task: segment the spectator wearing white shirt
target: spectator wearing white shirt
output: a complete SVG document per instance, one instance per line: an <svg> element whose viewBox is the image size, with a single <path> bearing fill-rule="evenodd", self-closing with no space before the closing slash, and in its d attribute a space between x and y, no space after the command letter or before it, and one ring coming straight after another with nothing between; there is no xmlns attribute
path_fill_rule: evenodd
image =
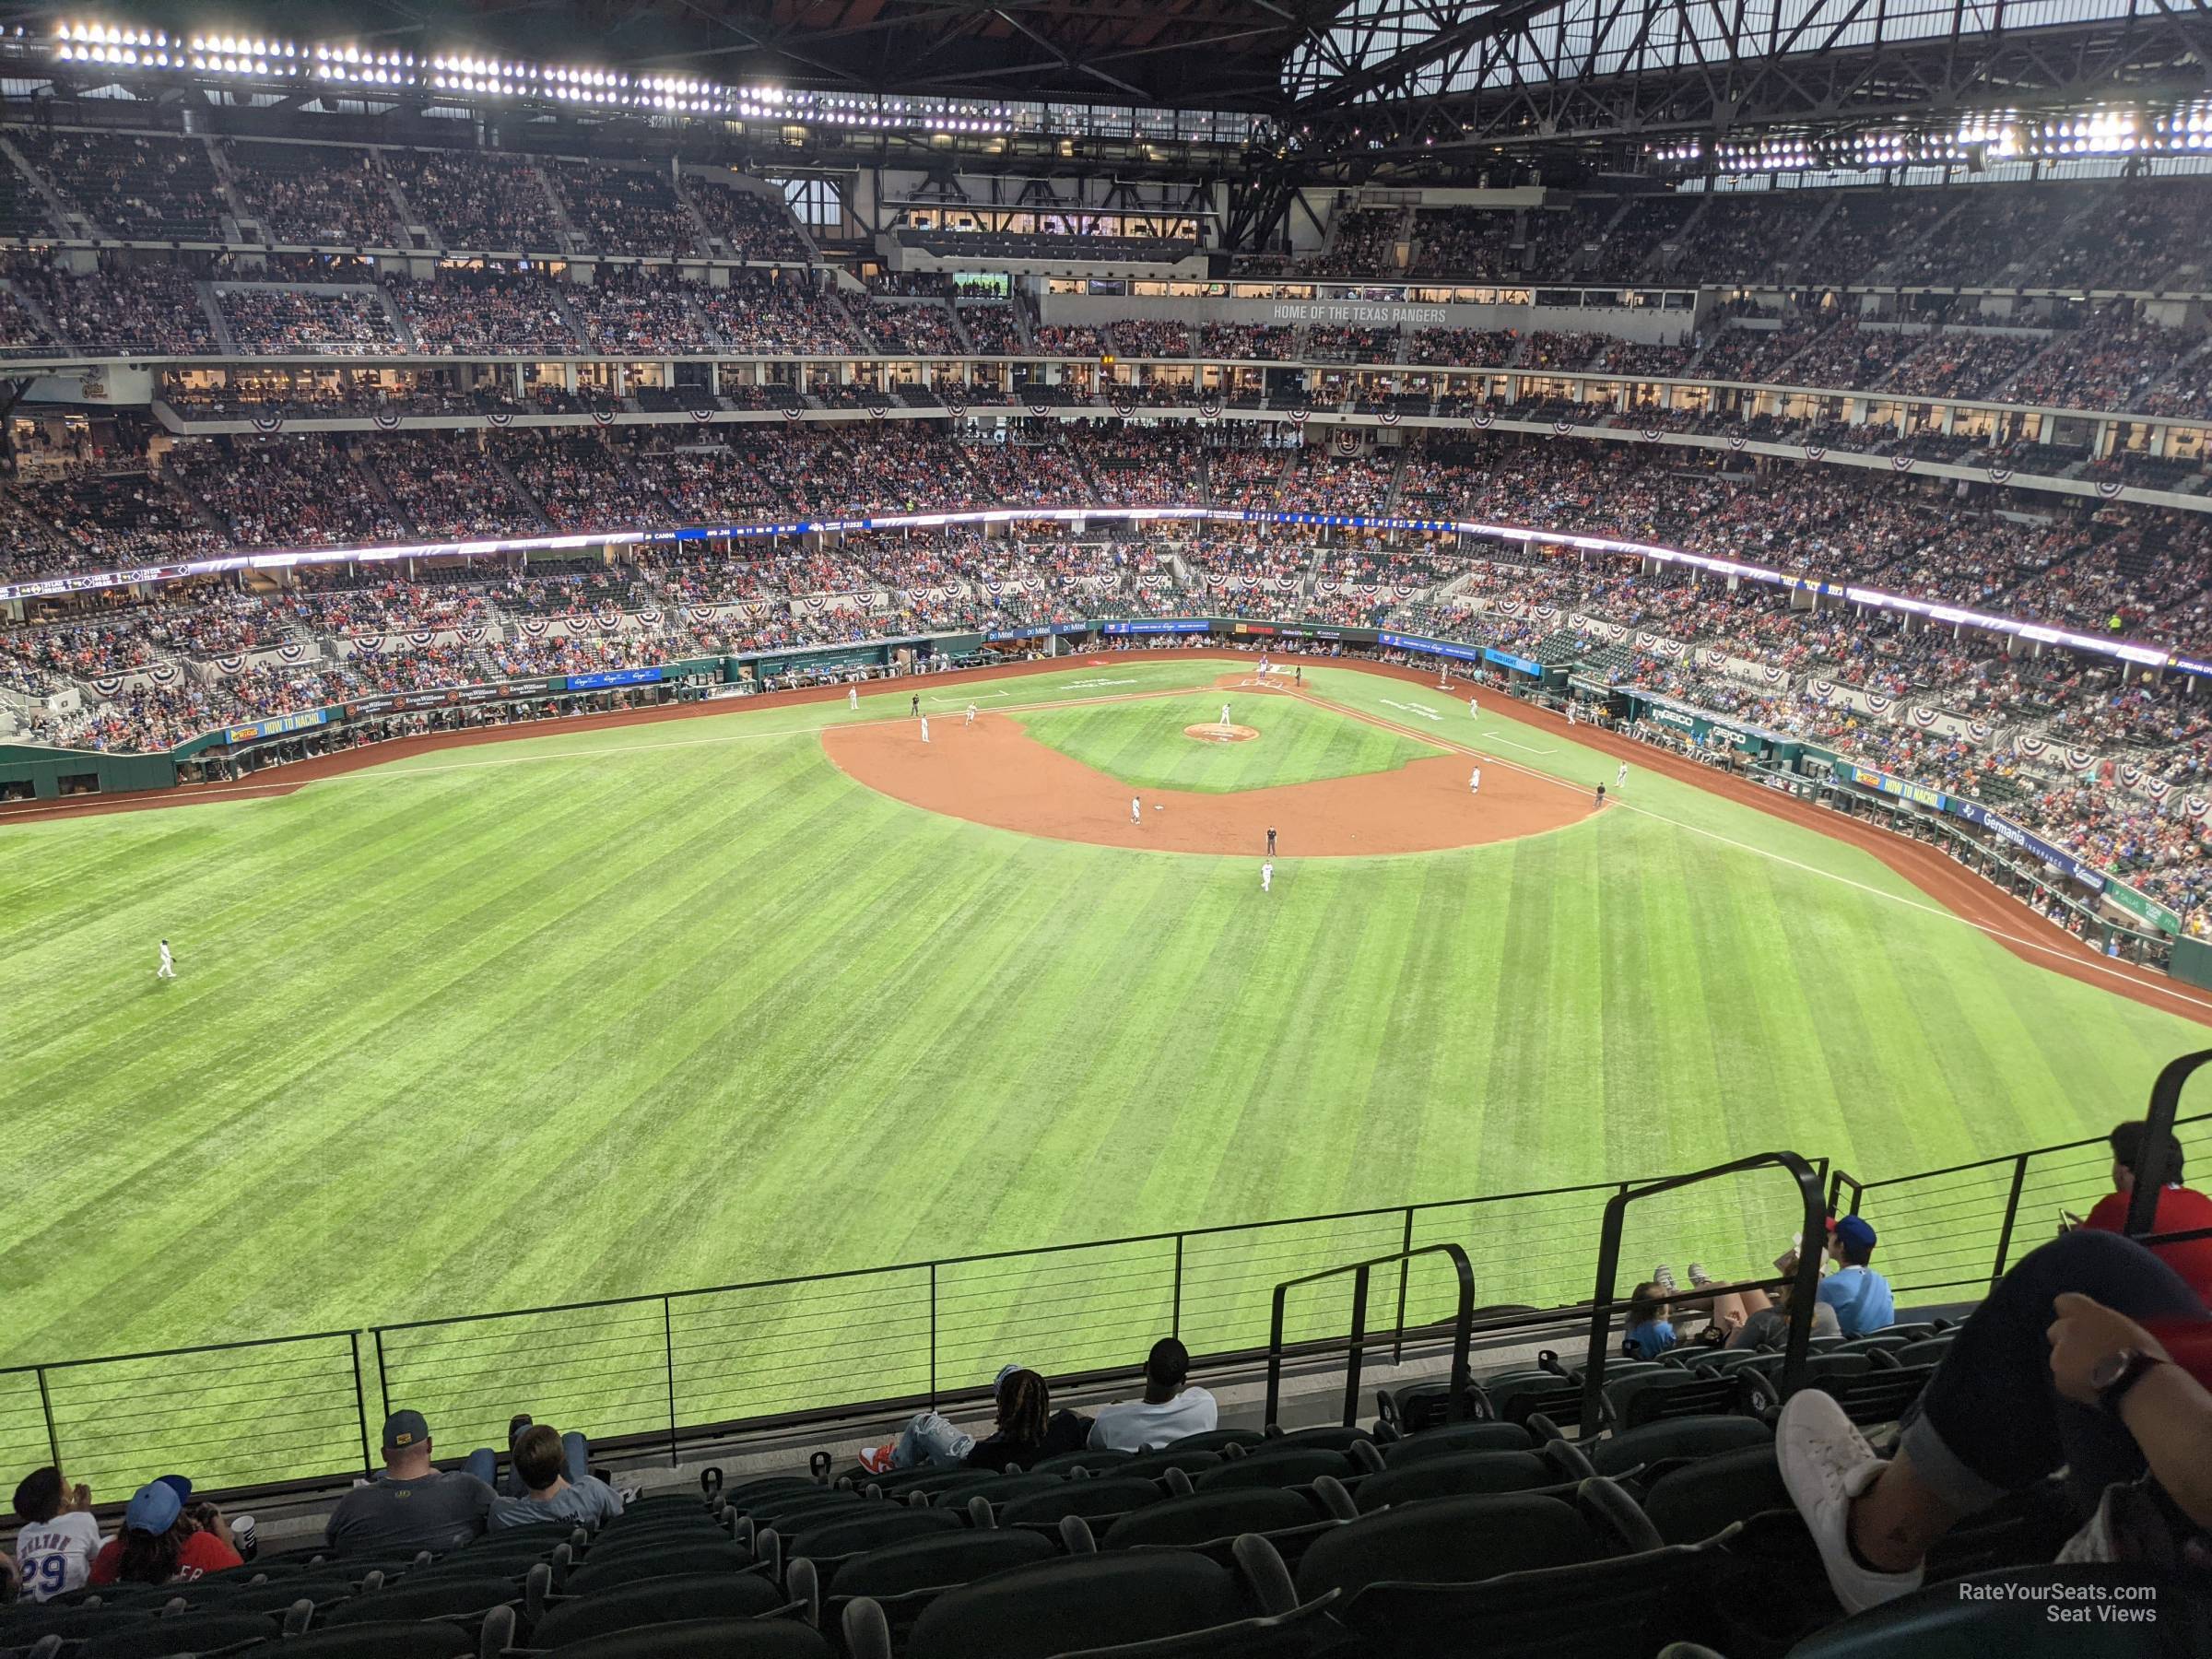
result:
<svg viewBox="0 0 2212 1659"><path fill-rule="evenodd" d="M1164 1446L1185 1436L1210 1431L1218 1426L1218 1408L1209 1391L1187 1384L1191 1359L1182 1342L1170 1336L1154 1343L1144 1367L1146 1385L1142 1399L1108 1405L1099 1410L1088 1441L1091 1449L1135 1452Z"/></svg>
<svg viewBox="0 0 2212 1659"><path fill-rule="evenodd" d="M86 1586L91 1561L101 1547L100 1530L91 1512L92 1500L87 1486L70 1486L58 1467L49 1465L33 1472L19 1483L13 1496L13 1508L22 1526L16 1542L16 1556L24 1594L41 1602Z"/></svg>

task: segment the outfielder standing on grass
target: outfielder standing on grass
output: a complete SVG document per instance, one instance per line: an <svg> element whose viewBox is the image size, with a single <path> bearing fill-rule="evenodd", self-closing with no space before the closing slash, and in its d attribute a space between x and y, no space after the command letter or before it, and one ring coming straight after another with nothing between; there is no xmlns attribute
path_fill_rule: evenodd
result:
<svg viewBox="0 0 2212 1659"><path fill-rule="evenodd" d="M159 965L157 971L157 978L162 980L173 980L176 976L170 944L166 939L161 939L159 946Z"/></svg>
<svg viewBox="0 0 2212 1659"><path fill-rule="evenodd" d="M1271 860L1263 863L1262 875L1263 893L1271 892L1271 887L1273 869L1273 864Z"/></svg>
<svg viewBox="0 0 2212 1659"><path fill-rule="evenodd" d="M849 687L848 695L848 701L849 709L857 712L857 687Z"/></svg>
<svg viewBox="0 0 2212 1659"><path fill-rule="evenodd" d="M1479 718L1478 700L1471 695L1469 699L1469 712L1471 718Z"/></svg>
<svg viewBox="0 0 2212 1659"><path fill-rule="evenodd" d="M1618 767L1615 783L1616 788L1624 785L1628 773L1628 768L1624 760Z"/></svg>

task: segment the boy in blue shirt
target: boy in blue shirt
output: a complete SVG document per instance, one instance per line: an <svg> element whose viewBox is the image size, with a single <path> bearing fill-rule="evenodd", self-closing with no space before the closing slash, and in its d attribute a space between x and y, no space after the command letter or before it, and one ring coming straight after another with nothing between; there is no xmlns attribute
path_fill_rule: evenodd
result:
<svg viewBox="0 0 2212 1659"><path fill-rule="evenodd" d="M1875 1230L1863 1218L1854 1215L1839 1218L1830 1233L1829 1254L1841 1265L1819 1283L1818 1300L1834 1310L1843 1335L1848 1339L1878 1331L1894 1323L1894 1302L1888 1283L1867 1265L1877 1238Z"/></svg>

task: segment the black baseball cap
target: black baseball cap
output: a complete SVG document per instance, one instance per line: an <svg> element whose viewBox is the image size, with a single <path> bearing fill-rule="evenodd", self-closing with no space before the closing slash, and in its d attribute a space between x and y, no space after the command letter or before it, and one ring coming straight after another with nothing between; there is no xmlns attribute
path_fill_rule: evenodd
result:
<svg viewBox="0 0 2212 1659"><path fill-rule="evenodd" d="M421 1414L412 1410L402 1410L391 1414L385 1421L382 1432L382 1447L387 1452L404 1450L428 1441L429 1438L429 1426Z"/></svg>

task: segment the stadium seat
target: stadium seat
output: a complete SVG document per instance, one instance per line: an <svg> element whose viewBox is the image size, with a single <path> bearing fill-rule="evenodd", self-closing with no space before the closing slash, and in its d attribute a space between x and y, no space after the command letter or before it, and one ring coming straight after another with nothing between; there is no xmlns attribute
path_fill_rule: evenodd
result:
<svg viewBox="0 0 2212 1659"><path fill-rule="evenodd" d="M1643 1511L1662 1538L1668 1544L1699 1543L1753 1515L1782 1511L1794 1511L1781 1478L1771 1443L1746 1445L1682 1463L1651 1483L1643 1497Z"/></svg>
<svg viewBox="0 0 2212 1659"><path fill-rule="evenodd" d="M276 1618L237 1613L176 1614L92 1638L76 1649L77 1659L167 1659L167 1655L215 1653L276 1639L280 1632Z"/></svg>
<svg viewBox="0 0 2212 1659"><path fill-rule="evenodd" d="M205 1581L176 1587L187 1609L247 1614L279 1614L302 1602L316 1609L347 1598L358 1593L356 1584L347 1579L324 1576L288 1577L263 1583L209 1587Z"/></svg>
<svg viewBox="0 0 2212 1659"><path fill-rule="evenodd" d="M785 1562L801 1557L815 1561L818 1571L825 1562L837 1561L912 1537L964 1528L966 1519L959 1510L880 1504L868 1506L869 1513L816 1519L786 1538L771 1528L759 1535L759 1556L769 1563L770 1574L780 1581Z"/></svg>
<svg viewBox="0 0 2212 1659"><path fill-rule="evenodd" d="M1952 1339L1949 1335L1939 1335L1909 1342L1892 1352L1900 1368L1912 1368L1938 1364L1948 1351Z"/></svg>
<svg viewBox="0 0 2212 1659"><path fill-rule="evenodd" d="M591 1561L607 1561L642 1550L653 1551L669 1547L729 1542L729 1530L704 1521L634 1527L605 1534L590 1542L582 1558ZM457 1552L454 1560L475 1559L471 1552ZM843 1513L843 1507L832 1506L826 1512ZM818 1512L810 1510L798 1512L803 1515Z"/></svg>
<svg viewBox="0 0 2212 1659"><path fill-rule="evenodd" d="M2212 1651L2212 1594L2200 1578L2122 1564L2040 1565L1936 1584L1847 1619L1799 1642L1789 1659L1884 1659L1908 1653L1914 1659L1983 1659L2001 1653L2008 1659L2143 1659L2146 1654L2195 1655ZM2100 1621L2095 1616L2091 1594L2108 1597L2104 1605L2156 1610L2148 1624ZM2067 1604L2089 1615L2081 1622L2053 1622L2051 1609ZM1986 1595L1969 1600L1961 1586L1983 1586ZM2056 1597L2067 1591L2081 1598L2064 1605Z"/></svg>
<svg viewBox="0 0 2212 1659"><path fill-rule="evenodd" d="M786 1604L784 1595L760 1574L721 1574L667 1576L584 1597L565 1598L549 1606L530 1632L528 1645L534 1649L559 1649L589 1638L655 1623L698 1619L752 1618Z"/></svg>
<svg viewBox="0 0 2212 1659"><path fill-rule="evenodd" d="M1265 1486L1292 1487L1308 1485L1324 1475L1345 1480L1358 1473L1356 1465L1342 1452L1324 1448L1292 1447L1280 1451L1265 1450L1223 1463L1195 1477L1194 1484L1200 1490Z"/></svg>
<svg viewBox="0 0 2212 1659"><path fill-rule="evenodd" d="M1382 1581L1451 1583L1512 1571L1572 1564L1599 1558L1606 1547L1574 1504L1555 1496L1524 1493L1447 1498L1368 1514L1316 1541L1300 1564L1296 1582L1300 1601L1311 1600L1335 1588L1349 1595L1369 1583Z"/></svg>
<svg viewBox="0 0 2212 1659"><path fill-rule="evenodd" d="M158 1603L133 1608L86 1606L57 1608L29 1604L0 1611L0 1642L26 1646L48 1635L57 1635L69 1641L87 1640L151 1619Z"/></svg>
<svg viewBox="0 0 2212 1659"><path fill-rule="evenodd" d="M1078 1515L1089 1520L1121 1515L1159 1501L1164 1497L1163 1488L1151 1480L1112 1477L1066 1481L1058 1490L1035 1492L1011 1500L996 1512L999 1526L1054 1524L1065 1515Z"/></svg>
<svg viewBox="0 0 2212 1659"><path fill-rule="evenodd" d="M1246 1534L1267 1534L1311 1525L1322 1518L1314 1504L1297 1490L1279 1488L1217 1488L1166 1500L1124 1515L1108 1527L1099 1541L1101 1549L1152 1547L1195 1547Z"/></svg>
<svg viewBox="0 0 2212 1659"><path fill-rule="evenodd" d="M286 1641L282 1649L283 1659L476 1659L477 1643L466 1630L449 1621L393 1621L361 1622L312 1632Z"/></svg>
<svg viewBox="0 0 2212 1659"><path fill-rule="evenodd" d="M1041 1562L998 1572L938 1597L920 1615L908 1639L905 1659L1032 1659L1183 1634L1235 1622L1250 1611L1235 1573L1194 1553L1118 1552ZM865 1602L849 1608L846 1622L851 1630Z"/></svg>
<svg viewBox="0 0 2212 1659"><path fill-rule="evenodd" d="M1357 1427L1330 1424L1312 1427L1264 1437L1256 1445L1245 1445L1247 1453L1271 1452L1283 1448L1324 1448L1346 1452L1361 1443L1371 1443L1376 1439L1372 1432Z"/></svg>
<svg viewBox="0 0 2212 1659"><path fill-rule="evenodd" d="M967 1531L914 1538L852 1559L838 1568L833 1581L806 1583L805 1563L794 1563L792 1590L814 1610L810 1621L823 1629L839 1630L846 1605L863 1596L876 1601L899 1645L924 1607L946 1591L1005 1570L1054 1559L1060 1553L1054 1541L1038 1531Z"/></svg>
<svg viewBox="0 0 2212 1659"><path fill-rule="evenodd" d="M1121 1465L1132 1461L1133 1454L1123 1451L1106 1449L1069 1452L1041 1460L1030 1472L1036 1474L1069 1474L1079 1469L1092 1475L1117 1473Z"/></svg>
<svg viewBox="0 0 2212 1659"><path fill-rule="evenodd" d="M445 1620L462 1622L477 1619L492 1608L519 1601L522 1594L516 1583L498 1577L458 1577L437 1581L418 1588L410 1584L382 1590L336 1604L322 1615L321 1622L326 1630L373 1621L413 1620Z"/></svg>
<svg viewBox="0 0 2212 1659"><path fill-rule="evenodd" d="M1359 1659L1430 1659L1447 1653L1478 1652L1487 1659L1646 1659L1684 1630L1700 1630L1710 1621L1712 1551L1670 1547L1627 1556L1454 1582L1379 1578L1367 1581L1330 1609L1334 1619L1355 1635Z"/></svg>
<svg viewBox="0 0 2212 1659"><path fill-rule="evenodd" d="M1353 1491L1359 1510L1364 1514L1391 1505L1440 1497L1520 1491L1561 1484L1561 1474L1555 1465L1533 1452L1476 1452L1430 1458L1366 1477Z"/></svg>
<svg viewBox="0 0 2212 1659"><path fill-rule="evenodd" d="M1752 1418L1723 1416L1692 1416L1665 1418L1597 1440L1583 1448L1594 1468L1600 1475L1618 1478L1647 1469L1755 1446L1771 1447L1773 1431L1767 1425Z"/></svg>
<svg viewBox="0 0 2212 1659"><path fill-rule="evenodd" d="M1580 1418L1582 1389L1578 1383L1549 1371L1527 1371L1501 1373L1477 1384L1487 1417L1523 1425L1533 1413L1570 1423Z"/></svg>
<svg viewBox="0 0 2212 1659"><path fill-rule="evenodd" d="M1270 1437L1259 1430L1238 1429L1217 1429L1182 1437L1158 1449L1171 1453L1198 1451L1224 1452L1233 1446L1248 1451L1267 1443Z"/></svg>
<svg viewBox="0 0 2212 1659"><path fill-rule="evenodd" d="M1430 1457L1475 1451L1524 1451L1532 1448L1532 1437L1523 1424L1482 1421L1441 1425L1380 1446L1385 1465L1394 1468Z"/></svg>
<svg viewBox="0 0 2212 1659"><path fill-rule="evenodd" d="M664 1549L629 1552L603 1562L586 1561L569 1572L560 1588L568 1594L588 1594L656 1577L721 1571L740 1572L752 1564L753 1558L747 1548L730 1540L710 1543L673 1545Z"/></svg>
<svg viewBox="0 0 2212 1659"><path fill-rule="evenodd" d="M1115 1475L1127 1477L1159 1478L1171 1469L1181 1471L1196 1478L1227 1461L1219 1452L1202 1450L1160 1452L1140 1454L1117 1466Z"/></svg>
<svg viewBox="0 0 2212 1659"><path fill-rule="evenodd" d="M1665 1418L1690 1416L1737 1414L1751 1408L1755 1396L1746 1391L1757 1385L1734 1376L1716 1376L1663 1367L1603 1384L1610 1419L1625 1431Z"/></svg>
<svg viewBox="0 0 2212 1659"><path fill-rule="evenodd" d="M994 1506L1026 1496L1053 1490L1067 1483L1065 1477L1039 1474L1004 1475L980 1471L969 1473L965 1477L947 1480L924 1489L923 1495L928 1505L950 1509L963 1509L971 1498L981 1497Z"/></svg>
<svg viewBox="0 0 2212 1659"><path fill-rule="evenodd" d="M809 1626L792 1619L754 1620L703 1618L642 1625L629 1630L587 1637L560 1650L568 1659L834 1659L834 1651L823 1636Z"/></svg>

